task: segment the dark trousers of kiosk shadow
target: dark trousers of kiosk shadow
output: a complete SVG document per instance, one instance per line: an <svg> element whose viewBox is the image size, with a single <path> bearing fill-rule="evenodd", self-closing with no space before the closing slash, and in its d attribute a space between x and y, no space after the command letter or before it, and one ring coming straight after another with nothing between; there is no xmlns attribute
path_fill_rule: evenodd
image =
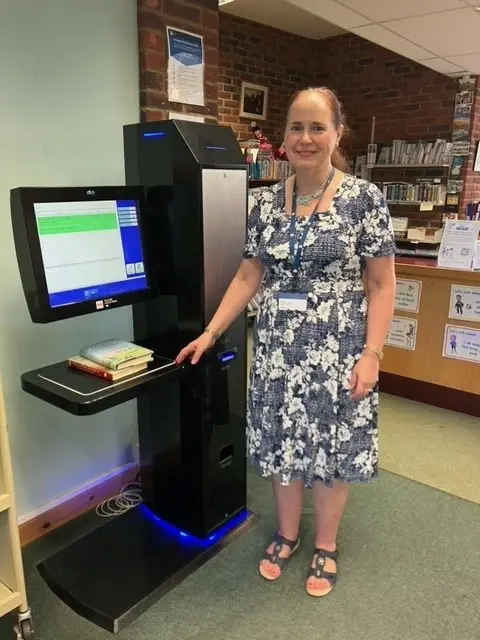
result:
<svg viewBox="0 0 480 640"><path fill-rule="evenodd" d="M106 393L87 403L57 397L60 387L50 384L43 368L22 375L22 386L27 392L75 413L94 413L137 396L143 505L102 525L41 563L38 568L51 589L80 615L116 634L155 601L213 555L234 536L250 527L256 518L246 510L246 453L245 430L246 366L246 319L243 313L196 366L173 367L165 375L149 381L147 376L118 385L112 394L104 382ZM173 359L180 349L201 333L219 304L240 263L247 218L247 170L237 142L231 130L220 126L181 121L125 125L124 130L126 185L141 185L145 191L147 207L143 214L151 268L159 292L156 298L133 305L134 341L151 348L161 357ZM62 376L78 376L61 363L55 363Z"/></svg>

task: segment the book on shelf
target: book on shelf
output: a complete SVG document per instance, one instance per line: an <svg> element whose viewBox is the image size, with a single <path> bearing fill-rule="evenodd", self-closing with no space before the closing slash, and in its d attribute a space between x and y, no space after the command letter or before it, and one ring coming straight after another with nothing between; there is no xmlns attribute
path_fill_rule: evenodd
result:
<svg viewBox="0 0 480 640"><path fill-rule="evenodd" d="M79 351L79 355L85 358L112 370L118 371L132 366L136 366L150 361L153 357L153 350L122 340L112 338L89 346L83 347Z"/></svg>
<svg viewBox="0 0 480 640"><path fill-rule="evenodd" d="M149 362L153 360L153 350L122 340L114 338L80 348L78 355L69 357L67 363L69 367L112 381L121 379L147 369Z"/></svg>
<svg viewBox="0 0 480 640"><path fill-rule="evenodd" d="M283 180L293 175L293 168L290 162L282 160L266 159L262 159L259 157L256 162L249 166L249 178L252 180Z"/></svg>
<svg viewBox="0 0 480 640"><path fill-rule="evenodd" d="M434 142L430 142L421 140L414 142L398 139L394 139L391 146L385 144L381 149L376 161L376 165L438 165L440 166L450 164L453 151L453 143L443 139L438 139Z"/></svg>
<svg viewBox="0 0 480 640"><path fill-rule="evenodd" d="M67 363L69 367L111 381L117 381L141 372L148 368L148 364L147 362L118 370L111 369L81 356L72 356L67 359Z"/></svg>
<svg viewBox="0 0 480 640"><path fill-rule="evenodd" d="M439 179L418 178L414 184L406 182L376 182L376 184L383 194L388 203L411 203L413 204L426 202L431 203L436 206L444 206L447 190L446 185Z"/></svg>

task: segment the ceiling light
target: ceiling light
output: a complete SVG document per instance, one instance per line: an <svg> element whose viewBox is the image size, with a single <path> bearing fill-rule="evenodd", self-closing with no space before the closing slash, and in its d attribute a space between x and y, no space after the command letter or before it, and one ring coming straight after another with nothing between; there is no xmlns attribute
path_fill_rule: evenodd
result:
<svg viewBox="0 0 480 640"><path fill-rule="evenodd" d="M480 6L476 6L476 7L473 8L478 12L480 12ZM221 3L221 0L220 1Z"/></svg>
<svg viewBox="0 0 480 640"><path fill-rule="evenodd" d="M219 0L219 6L221 6L232 2L235 0Z"/></svg>

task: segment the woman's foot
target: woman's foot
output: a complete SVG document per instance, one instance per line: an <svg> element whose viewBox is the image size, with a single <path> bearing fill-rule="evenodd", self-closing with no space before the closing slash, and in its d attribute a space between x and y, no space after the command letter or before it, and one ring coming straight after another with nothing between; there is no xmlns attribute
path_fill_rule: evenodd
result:
<svg viewBox="0 0 480 640"><path fill-rule="evenodd" d="M332 590L335 585L337 576L337 551L332 551L317 547L315 548L312 563L307 577L306 588L308 594L315 597L322 597L328 595Z"/></svg>
<svg viewBox="0 0 480 640"><path fill-rule="evenodd" d="M298 548L300 541L299 537L294 541L286 539L285 537L278 535L273 543L270 545L259 564L259 572L266 580L275 580L280 577L287 565L290 558Z"/></svg>

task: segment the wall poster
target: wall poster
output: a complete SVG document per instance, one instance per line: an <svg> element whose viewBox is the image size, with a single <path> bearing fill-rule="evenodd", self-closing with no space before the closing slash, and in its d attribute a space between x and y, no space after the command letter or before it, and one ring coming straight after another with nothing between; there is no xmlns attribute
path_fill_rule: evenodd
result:
<svg viewBox="0 0 480 640"><path fill-rule="evenodd" d="M418 320L413 318L398 316L393 316L391 324L385 342L386 345L413 351L416 346L416 339L418 324Z"/></svg>
<svg viewBox="0 0 480 640"><path fill-rule="evenodd" d="M420 304L422 286L422 282L417 280L397 279L395 302L395 309L403 310L418 313Z"/></svg>
<svg viewBox="0 0 480 640"><path fill-rule="evenodd" d="M480 287L456 285L452 285L451 290L449 310L449 318L480 322Z"/></svg>
<svg viewBox="0 0 480 640"><path fill-rule="evenodd" d="M168 55L168 101L173 102L201 106L205 105L204 90L204 56L203 37L186 31L167 27Z"/></svg>
<svg viewBox="0 0 480 640"><path fill-rule="evenodd" d="M475 363L480 363L480 329L450 325L446 325L443 348L443 356L448 358L472 362Z"/></svg>

